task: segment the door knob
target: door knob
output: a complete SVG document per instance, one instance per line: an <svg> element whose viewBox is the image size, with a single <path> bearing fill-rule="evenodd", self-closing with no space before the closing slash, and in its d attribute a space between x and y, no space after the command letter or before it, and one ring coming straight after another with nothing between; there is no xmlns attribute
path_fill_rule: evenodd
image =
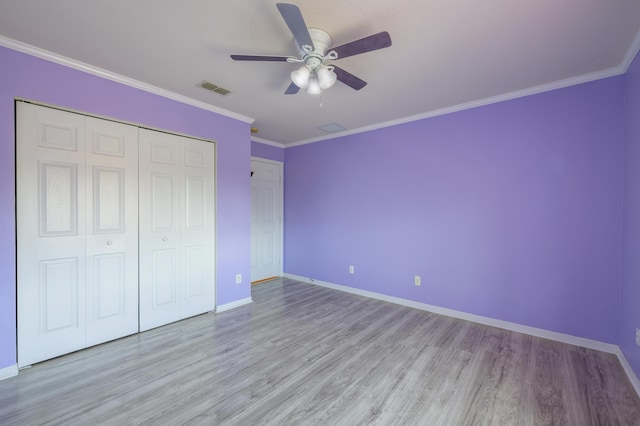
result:
<svg viewBox="0 0 640 426"><path fill-rule="evenodd" d="M105 243L110 246L111 245L113 244L113 241L111 240L109 240Z"/></svg>

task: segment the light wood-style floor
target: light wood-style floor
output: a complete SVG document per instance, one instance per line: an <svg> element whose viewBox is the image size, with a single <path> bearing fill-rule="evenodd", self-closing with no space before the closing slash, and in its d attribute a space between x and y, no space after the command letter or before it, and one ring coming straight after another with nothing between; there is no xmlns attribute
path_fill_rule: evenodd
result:
<svg viewBox="0 0 640 426"><path fill-rule="evenodd" d="M254 303L219 314L207 314L35 365L14 377L0 382L0 424L5 425L123 425L128 424L167 425L197 424L274 425L640 425L640 401L615 356L590 350L284 279L252 287Z"/></svg>

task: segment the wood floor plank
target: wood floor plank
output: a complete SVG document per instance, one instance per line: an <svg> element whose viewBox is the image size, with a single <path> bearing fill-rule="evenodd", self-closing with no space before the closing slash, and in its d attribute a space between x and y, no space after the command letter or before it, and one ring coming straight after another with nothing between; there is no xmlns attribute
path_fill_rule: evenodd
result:
<svg viewBox="0 0 640 426"><path fill-rule="evenodd" d="M529 362L528 353L520 353L508 348L504 348L500 351L488 350L478 354L472 367L477 372L471 384L465 403L466 408L460 424L523 425L528 423L526 419L527 413L525 408L528 400L529 387L525 385L526 373Z"/></svg>
<svg viewBox="0 0 640 426"><path fill-rule="evenodd" d="M218 314L206 314L61 357L22 370L18 376L0 381L0 425L301 425L580 425L640 425L640 401L616 356L392 304L280 278L251 288L254 303Z"/></svg>
<svg viewBox="0 0 640 426"><path fill-rule="evenodd" d="M542 340L532 348L533 361L530 380L532 385L530 402L533 408L533 415L541 425L569 425L567 408L568 401L566 393L569 387L563 379L562 368L561 347L554 342Z"/></svg>

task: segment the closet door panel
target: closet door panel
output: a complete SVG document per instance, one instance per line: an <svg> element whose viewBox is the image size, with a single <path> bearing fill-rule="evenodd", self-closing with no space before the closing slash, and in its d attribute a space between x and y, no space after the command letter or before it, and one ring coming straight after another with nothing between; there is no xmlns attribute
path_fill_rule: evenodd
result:
<svg viewBox="0 0 640 426"><path fill-rule="evenodd" d="M178 258L178 250L171 248L166 249L156 249L151 252L152 290L151 299L151 308L155 311L161 311L166 308L173 311L176 306L179 306L178 295L178 285L179 279L177 267L179 263ZM168 317L171 321L178 317L177 313L175 317L171 316Z"/></svg>
<svg viewBox="0 0 640 426"><path fill-rule="evenodd" d="M181 308L180 293L183 286L182 278L181 231L181 213L182 197L180 163L181 151L176 136L144 129L139 129L140 203L140 304L140 330L143 331L181 319Z"/></svg>
<svg viewBox="0 0 640 426"><path fill-rule="evenodd" d="M140 133L140 292L140 327L144 330L210 311L214 310L214 211L213 207L214 191L213 179L214 161L214 144L142 129Z"/></svg>
<svg viewBox="0 0 640 426"><path fill-rule="evenodd" d="M18 366L21 367L82 348L85 344L86 315L84 278L85 274L85 194L83 190L85 183L84 118L78 115L19 102L17 106L16 182L17 188L17 260Z"/></svg>
<svg viewBox="0 0 640 426"><path fill-rule="evenodd" d="M134 126L86 117L87 165L86 185L87 235L87 346L93 345L138 332L138 129Z"/></svg>
<svg viewBox="0 0 640 426"><path fill-rule="evenodd" d="M184 199L184 218L182 225L183 263L185 271L185 285L183 291L183 318L214 310L214 281L215 273L214 242L214 213L213 196L214 144L183 137L182 141L183 153Z"/></svg>

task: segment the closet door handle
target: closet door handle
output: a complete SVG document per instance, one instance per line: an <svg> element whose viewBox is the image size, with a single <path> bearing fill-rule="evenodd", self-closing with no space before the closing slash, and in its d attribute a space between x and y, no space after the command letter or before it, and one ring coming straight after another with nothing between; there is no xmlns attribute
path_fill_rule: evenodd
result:
<svg viewBox="0 0 640 426"><path fill-rule="evenodd" d="M105 243L109 246L113 244L113 241L111 240L109 240Z"/></svg>
<svg viewBox="0 0 640 426"><path fill-rule="evenodd" d="M163 237L162 240L163 242L167 242L168 240L168 238L167 237Z"/></svg>

